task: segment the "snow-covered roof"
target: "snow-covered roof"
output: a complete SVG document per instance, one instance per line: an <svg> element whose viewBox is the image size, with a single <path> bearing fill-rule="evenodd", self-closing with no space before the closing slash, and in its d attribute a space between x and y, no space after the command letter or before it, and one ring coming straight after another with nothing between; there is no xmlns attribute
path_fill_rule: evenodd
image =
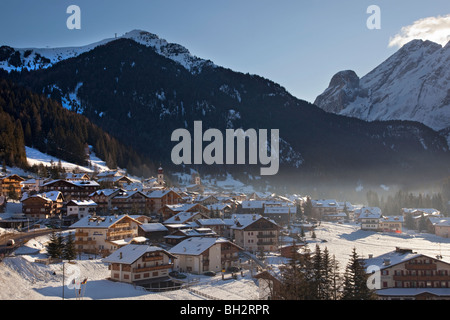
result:
<svg viewBox="0 0 450 320"><path fill-rule="evenodd" d="M140 225L140 228L145 232L149 232L164 231L168 231L168 230L163 224L159 223L144 223Z"/></svg>
<svg viewBox="0 0 450 320"><path fill-rule="evenodd" d="M376 266L381 269L389 267L421 256L423 255L408 250L402 251L394 250L378 256L373 258L365 259L365 267L372 266Z"/></svg>
<svg viewBox="0 0 450 320"><path fill-rule="evenodd" d="M409 213L414 214L414 213L418 214L425 213L431 215L436 215L440 214L440 211L436 209L432 208L402 208L402 211L405 213Z"/></svg>
<svg viewBox="0 0 450 320"><path fill-rule="evenodd" d="M315 207L328 207L326 208L335 207L340 207L339 203L337 200L333 199L321 199L319 200L311 200L312 205Z"/></svg>
<svg viewBox="0 0 450 320"><path fill-rule="evenodd" d="M450 218L433 217L429 217L428 220L433 224L431 225L438 226L450 226Z"/></svg>
<svg viewBox="0 0 450 320"><path fill-rule="evenodd" d="M426 293L437 296L446 296L446 297L450 296L450 288L388 288L382 289L376 291L377 296L405 296L412 297Z"/></svg>
<svg viewBox="0 0 450 320"><path fill-rule="evenodd" d="M223 219L215 218L211 218L213 219L200 219L196 220L196 223L199 225L205 226L220 225L226 226L227 225Z"/></svg>
<svg viewBox="0 0 450 320"><path fill-rule="evenodd" d="M97 206L97 202L96 204L93 200L71 200L67 205L68 207L72 205L79 206Z"/></svg>
<svg viewBox="0 0 450 320"><path fill-rule="evenodd" d="M78 221L71 225L70 228L108 228L119 221L127 217L134 220L139 226L141 223L128 215L124 214L122 215L99 216L92 216L90 215L82 218Z"/></svg>
<svg viewBox="0 0 450 320"><path fill-rule="evenodd" d="M103 189L97 190L89 195L90 196L99 195L103 195L107 197L117 192L125 192L125 190L116 188L111 189L111 188L109 189Z"/></svg>
<svg viewBox="0 0 450 320"><path fill-rule="evenodd" d="M295 214L296 212L296 207L284 206L272 206L274 207L269 206L267 207L265 207L264 212L266 214L288 214L290 213Z"/></svg>
<svg viewBox="0 0 450 320"><path fill-rule="evenodd" d="M176 192L170 189L161 189L157 190L153 190L149 192L146 194L148 198L160 198L170 193L171 192Z"/></svg>
<svg viewBox="0 0 450 320"><path fill-rule="evenodd" d="M398 222L403 223L404 221L403 216L383 216L380 221L381 222Z"/></svg>
<svg viewBox="0 0 450 320"><path fill-rule="evenodd" d="M227 242L232 243L225 238L205 237L192 237L181 242L169 250L170 254L187 255L199 255L214 245L218 243L223 243Z"/></svg>
<svg viewBox="0 0 450 320"><path fill-rule="evenodd" d="M50 185L59 181L64 181L70 184L72 184L80 187L93 186L99 186L99 185L96 181L88 180L70 180L60 179L56 179L43 184L43 186L45 186Z"/></svg>
<svg viewBox="0 0 450 320"><path fill-rule="evenodd" d="M360 213L359 218L381 218L382 213L380 208L376 207L363 207L360 209Z"/></svg>
<svg viewBox="0 0 450 320"><path fill-rule="evenodd" d="M47 201L49 201L49 200L54 202L58 200L58 198L62 197L62 193L59 191L49 191L51 192L42 193L31 195L27 194L29 193L24 193L22 196L21 201L23 201L29 198L39 197Z"/></svg>
<svg viewBox="0 0 450 320"><path fill-rule="evenodd" d="M245 200L241 202L241 205L243 209L261 209L265 206L263 205L267 202L264 200Z"/></svg>
<svg viewBox="0 0 450 320"><path fill-rule="evenodd" d="M199 212L180 212L175 215L171 217L163 222L164 224L181 223L185 223L189 220L196 216L202 217L206 217L204 215Z"/></svg>
<svg viewBox="0 0 450 320"><path fill-rule="evenodd" d="M110 240L110 242L118 246L122 246L132 243L140 244L138 243L144 243L149 240L145 237L140 236L136 237L128 238L116 240Z"/></svg>
<svg viewBox="0 0 450 320"><path fill-rule="evenodd" d="M110 263L114 263L131 264L137 260L146 253L153 252L163 252L168 255L172 256L169 252L159 247L140 244L129 244L120 248L107 257L103 259L103 262Z"/></svg>

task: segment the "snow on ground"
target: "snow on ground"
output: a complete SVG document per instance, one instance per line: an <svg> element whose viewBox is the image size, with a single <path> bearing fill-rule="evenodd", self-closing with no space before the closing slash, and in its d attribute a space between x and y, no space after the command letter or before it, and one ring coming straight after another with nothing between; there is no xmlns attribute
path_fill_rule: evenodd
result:
<svg viewBox="0 0 450 320"><path fill-rule="evenodd" d="M54 165L58 164L59 159L41 152L36 149L28 147L24 147L26 148L27 161L30 166L42 164L45 166L51 166L52 161ZM105 171L110 170L106 165L104 161L100 159L92 151L90 158L90 162L92 167L97 166L100 171ZM75 169L78 169L88 173L94 171L92 168L80 166L66 161L61 161L61 165L67 170L71 172Z"/></svg>
<svg viewBox="0 0 450 320"><path fill-rule="evenodd" d="M73 288L69 288L71 279L77 274L83 279L88 278L86 285L82 285L83 299L88 300L201 300L206 300L208 295L225 300L242 300L258 298L258 287L251 277L249 271L244 272L244 278L239 275L238 279L230 279L229 275L223 281L220 274L213 277L201 275L191 275L185 280L190 282L193 290L183 289L165 292L151 292L130 284L115 282L106 279L111 275L107 264L103 263L101 259L93 256L83 255L81 259L77 259L74 264L64 262L64 281L64 299L77 299L77 291ZM18 249L15 256L5 258L0 264L0 300L43 300L62 299L63 267L62 263L46 265L35 262L36 259L42 259L46 258L45 242L49 241L49 236L41 236L26 243L24 247Z"/></svg>
<svg viewBox="0 0 450 320"><path fill-rule="evenodd" d="M385 232L380 232L361 230L360 225L347 223L341 224L327 222L323 222L315 229L316 239L311 239L311 233L307 231L306 235L309 242L308 246L310 250L314 251L317 243L323 252L326 246L331 255L334 254L342 269L344 269L348 262L354 247L358 255L363 258L368 258L369 254L375 256L383 254L394 250L398 247L411 249L416 252L427 255L434 258L438 255L442 255L444 260L450 263L450 239L439 237L433 234L425 233L420 233L409 230L405 230L400 234Z"/></svg>
<svg viewBox="0 0 450 320"><path fill-rule="evenodd" d="M65 263L65 280L71 279L78 269L80 278L88 278L87 284L81 287L84 293L83 299L90 300L115 300L204 300L211 296L217 299L228 300L258 300L258 284L251 276L251 271L244 269L243 277L239 273L236 279L232 279L228 273L223 281L220 273L213 277L194 275L190 274L186 280L190 283L192 290L183 289L166 292L150 292L138 287L128 284L115 282L107 280L110 274L107 265L98 258L93 256L83 255L75 264ZM323 251L327 247L331 255L335 255L343 273L349 260L353 247L362 258L368 258L369 253L375 256L395 250L396 247L409 248L417 252L434 257L439 254L443 256L443 261L450 261L450 239L438 237L432 234L407 231L401 234L387 233L381 233L361 230L359 225L350 223L342 224L323 222L315 229L316 239L311 239L311 232L306 232L306 237L310 250L314 251L317 243ZM45 244L50 236L41 236L30 241L17 251L15 256L5 258L0 264L0 300L20 299L37 300L62 299L62 287L63 267L62 263L47 265L33 262L37 259L45 258ZM274 252L265 256L265 262L272 265L275 270L283 260ZM70 289L66 284L64 288L64 299L76 299L76 289Z"/></svg>

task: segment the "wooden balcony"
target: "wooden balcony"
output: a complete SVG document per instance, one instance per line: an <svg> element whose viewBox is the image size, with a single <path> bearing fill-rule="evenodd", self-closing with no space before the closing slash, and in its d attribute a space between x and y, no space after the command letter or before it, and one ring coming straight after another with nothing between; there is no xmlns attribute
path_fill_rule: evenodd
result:
<svg viewBox="0 0 450 320"><path fill-rule="evenodd" d="M133 268L133 272L135 273L144 272L160 270L164 269L168 269L173 267L173 264L165 264L163 265L153 266L137 268Z"/></svg>
<svg viewBox="0 0 450 320"><path fill-rule="evenodd" d="M73 243L75 243L75 245L96 245L96 241L94 240L77 240Z"/></svg>
<svg viewBox="0 0 450 320"><path fill-rule="evenodd" d="M147 257L143 257L142 260L144 262L154 261L163 260L163 256L161 255L157 256L153 256Z"/></svg>
<svg viewBox="0 0 450 320"><path fill-rule="evenodd" d="M396 281L450 281L450 276L438 275L393 275L393 280Z"/></svg>
<svg viewBox="0 0 450 320"><path fill-rule="evenodd" d="M437 265L433 263L421 264L408 263L406 264L405 265L405 269L408 270L435 270L437 269Z"/></svg>
<svg viewBox="0 0 450 320"><path fill-rule="evenodd" d="M89 235L89 233L88 232L84 232L76 231L75 233L75 237L88 237Z"/></svg>
<svg viewBox="0 0 450 320"><path fill-rule="evenodd" d="M264 234L259 233L257 236L257 238L276 238L276 234L272 233L266 233L268 234L262 233Z"/></svg>

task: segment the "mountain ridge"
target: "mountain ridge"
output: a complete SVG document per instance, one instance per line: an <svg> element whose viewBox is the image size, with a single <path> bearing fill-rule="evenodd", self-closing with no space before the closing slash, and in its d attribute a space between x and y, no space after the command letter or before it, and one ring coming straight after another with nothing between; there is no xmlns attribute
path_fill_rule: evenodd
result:
<svg viewBox="0 0 450 320"><path fill-rule="evenodd" d="M325 111L358 118L366 121L383 120L408 120L420 122L437 131L448 129L450 122L450 42L443 46L430 41L412 40L360 79L353 71L352 77L346 79L344 75L349 75L349 70L337 72L333 77L327 89L317 97L314 103ZM341 78L341 82L332 81ZM447 139L450 143L450 135Z"/></svg>
<svg viewBox="0 0 450 320"><path fill-rule="evenodd" d="M249 75L218 66L207 60L200 59L201 68L188 69L178 62L159 53L157 47L143 45L134 39L121 38L110 41L82 54L66 59L44 69L33 70L9 71L8 76L11 80L58 101L67 108L82 114L117 139L168 168L183 170L170 162L171 141L169 133L178 128L191 129L195 120L202 120L205 127L223 130L230 128L279 129L282 143L280 174L275 177L279 183L296 183L297 179L319 183L342 179L381 179L380 172L388 179L405 177L409 180L408 174L437 176L443 172L448 173L449 151L444 139L426 126L407 121L376 122L372 123L326 112L314 105L293 96L277 83L256 75ZM236 166L203 166L202 170L223 174L230 172L241 174L252 170L251 166ZM179 49L174 51L166 51L178 56L186 51Z"/></svg>

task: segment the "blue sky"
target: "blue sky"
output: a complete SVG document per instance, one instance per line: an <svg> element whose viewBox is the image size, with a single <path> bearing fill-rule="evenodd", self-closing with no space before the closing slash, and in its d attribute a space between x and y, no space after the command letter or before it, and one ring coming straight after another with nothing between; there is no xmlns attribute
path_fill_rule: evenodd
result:
<svg viewBox="0 0 450 320"><path fill-rule="evenodd" d="M338 71L350 69L363 76L395 52L399 47L388 47L389 40L400 32L401 28L412 24L419 19L441 16L450 14L450 0L417 1L413 0L344 0L340 1L324 0L309 1L299 0L282 0L278 1L260 0L130 0L126 1L98 0L2 0L0 7L0 44L19 48L28 47L54 47L83 45L119 35L135 29L140 29L154 33L170 42L178 43L189 49L192 54L237 71L260 75L280 84L296 97L312 102L327 86L332 76ZM66 10L69 5L78 5L81 10L81 30L69 30L66 26L67 15ZM365 23L370 16L366 11L370 5L378 5L381 11L381 30L369 30Z"/></svg>

